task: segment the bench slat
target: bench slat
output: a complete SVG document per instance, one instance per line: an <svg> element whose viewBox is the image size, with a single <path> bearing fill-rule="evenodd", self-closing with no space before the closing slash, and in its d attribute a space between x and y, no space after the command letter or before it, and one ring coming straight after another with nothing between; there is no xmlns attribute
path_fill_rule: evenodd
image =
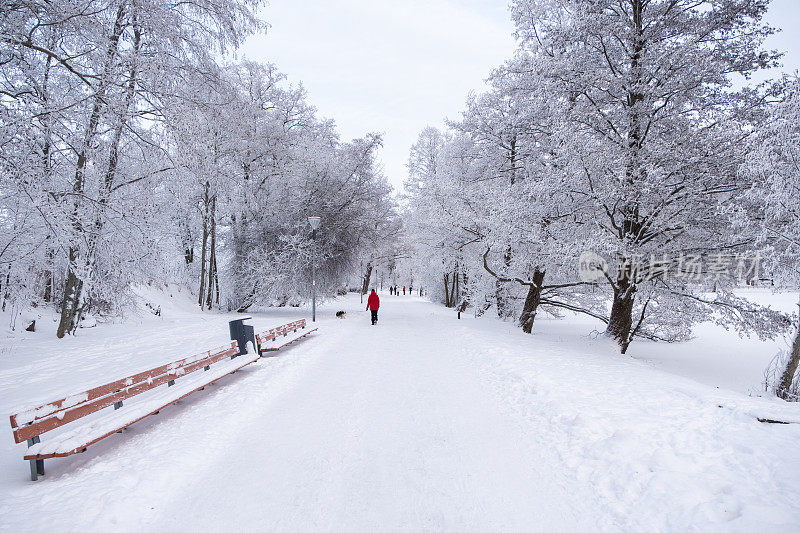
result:
<svg viewBox="0 0 800 533"><path fill-rule="evenodd" d="M285 336L299 329L304 329L306 326L306 319L300 319L287 324L281 325L256 335L257 342L259 351L275 351L297 339L277 346L265 347L268 341L275 341L278 337Z"/></svg>
<svg viewBox="0 0 800 533"><path fill-rule="evenodd" d="M94 388L82 394L86 400L36 418L37 421L13 430L15 442L19 443L52 430L97 411L156 387L238 353L238 348L235 340L228 349L214 353L209 351L189 357ZM19 415L12 415L12 427L21 420ZM45 405L47 406L68 404L67 399Z"/></svg>
<svg viewBox="0 0 800 533"><path fill-rule="evenodd" d="M308 331L297 337L287 341L280 345L276 346L272 346L267 348L264 348L260 351L277 351L282 348L296 341L301 339L309 334L318 330L318 328L315 328Z"/></svg>
<svg viewBox="0 0 800 533"><path fill-rule="evenodd" d="M146 371L140 372L68 397L12 415L11 416L11 427L15 428L48 417L61 411L112 393L134 384L145 381L149 378L162 374L173 368L178 368L188 363L199 359L208 357L215 353L229 350L236 347L235 341L229 346L219 348L214 351L210 350L193 355L174 362L168 363Z"/></svg>
<svg viewBox="0 0 800 533"><path fill-rule="evenodd" d="M256 335L256 340L259 346L267 342L275 339L276 337L274 330L270 330Z"/></svg>
<svg viewBox="0 0 800 533"><path fill-rule="evenodd" d="M202 388L258 360L258 354L249 354L227 361L221 362L209 371L198 375L203 378L188 379L183 383L179 383L154 397L148 398L139 403L126 405L125 409L110 412L106 415L68 432L56 436L48 441L35 444L28 449L24 459L29 460L65 457L82 451L91 445L135 423L184 398Z"/></svg>

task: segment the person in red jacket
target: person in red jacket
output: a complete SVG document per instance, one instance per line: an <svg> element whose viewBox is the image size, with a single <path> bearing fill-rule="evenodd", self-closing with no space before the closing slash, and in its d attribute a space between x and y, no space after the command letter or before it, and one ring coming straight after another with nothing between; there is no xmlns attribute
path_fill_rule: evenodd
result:
<svg viewBox="0 0 800 533"><path fill-rule="evenodd" d="M367 306L367 310L371 310L371 317L372 325L375 325L378 319L378 312L380 300L374 288L368 298Z"/></svg>

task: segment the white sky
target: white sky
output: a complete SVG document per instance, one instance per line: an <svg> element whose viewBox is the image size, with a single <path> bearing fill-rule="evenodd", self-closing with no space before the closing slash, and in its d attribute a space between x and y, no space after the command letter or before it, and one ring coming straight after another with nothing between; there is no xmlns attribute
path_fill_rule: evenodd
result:
<svg viewBox="0 0 800 533"><path fill-rule="evenodd" d="M271 0L261 16L272 25L267 34L251 37L242 51L250 58L274 63L294 83L302 82L321 117L333 118L344 141L371 132L384 133L384 147L380 154L387 178L398 191L405 179L408 153L418 134L427 125L441 126L445 118L458 119L469 91L481 91L491 70L512 55L515 45L512 35L513 28L505 0L335 0ZM800 37L795 29L800 27L800 0L773 0L767 21L784 31L771 39L766 46L788 52L784 59L785 71L800 69Z"/></svg>

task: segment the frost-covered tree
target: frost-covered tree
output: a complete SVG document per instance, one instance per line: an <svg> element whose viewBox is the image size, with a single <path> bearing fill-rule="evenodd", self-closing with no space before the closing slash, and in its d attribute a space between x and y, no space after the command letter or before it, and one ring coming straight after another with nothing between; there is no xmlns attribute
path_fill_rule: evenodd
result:
<svg viewBox="0 0 800 533"><path fill-rule="evenodd" d="M508 314L511 300L523 300L520 324L529 332L538 307L556 313L563 309L592 315L607 325L606 332L625 351L634 337L671 341L686 339L697 321L714 320L741 333L769 337L786 326L786 318L734 295L737 284L758 274L749 241L737 238L725 211L732 199L750 186L750 179L736 171L746 155L747 140L763 117L763 90L735 88L732 79L774 64L777 54L761 51L761 42L773 31L761 22L768 3L754 0L685 1L668 0L520 0L511 5L520 46L516 56L492 74L490 92L470 99L462 120L450 125L455 134L423 133L413 150L410 168L410 228L425 245L423 257L432 272L457 265L481 265L484 275L465 270L474 294L487 294L487 280L495 286L491 300ZM605 255L608 267L592 273L597 280L576 279L583 251ZM525 287L524 297L510 287Z"/></svg>
<svg viewBox="0 0 800 533"><path fill-rule="evenodd" d="M500 252L499 275L493 274L495 278L495 303L498 316L505 318L513 314L508 276L515 250L515 244L504 229L512 225L517 216L513 209L503 209L513 203L511 199L518 191L524 160L528 156L526 142L536 126L535 122L521 112L517 101L504 91L491 91L470 100L462 122L451 124L455 129L468 135L475 144L474 154L478 156L483 170L484 189L491 188L494 192L486 197L489 201L496 200L499 205L494 209L490 206L485 206L486 215L494 214L501 224L491 224L488 219L483 221L483 225L495 229L489 249L493 246Z"/></svg>
<svg viewBox="0 0 800 533"><path fill-rule="evenodd" d="M520 286L525 292L518 323L529 334L539 307L557 315L560 308L599 316L597 307L600 302L591 291L583 290L588 283L574 280L574 265L570 251L576 249L581 233L574 224L563 222L575 220L574 212L576 207L560 178L564 155L560 150L558 114L547 91L528 90L523 93L514 89L513 78L504 76L502 70L490 78L494 88L488 93L471 99L462 121L451 125L471 138L476 146L480 170L477 186L482 190L481 218L484 269L495 279L495 304L505 308L500 316L508 316L516 311L510 300L511 287Z"/></svg>
<svg viewBox="0 0 800 533"><path fill-rule="evenodd" d="M729 241L727 219L719 213L732 194L748 186L735 171L742 158L754 111L762 105L760 94L750 89L736 90L731 79L774 64L777 55L763 51L760 44L773 31L761 22L768 3L760 0L597 0L519 0L511 7L521 45L518 55L503 68L513 87L522 93L547 91L562 109L554 122L558 123L559 150L567 164L559 169L564 188L570 192L586 239L586 247L611 257L611 267L605 278L612 300L606 333L617 341L624 353L635 334L648 329L656 338L685 339L693 322L713 318L742 330L769 336L781 321L732 294L732 276L717 275L714 296L706 296L701 287L673 274L688 253L706 258L733 248L738 244ZM646 268L637 268L642 258L649 262Z"/></svg>
<svg viewBox="0 0 800 533"><path fill-rule="evenodd" d="M472 278L467 263L470 246L482 238L477 213L471 207L480 205L479 190L473 186L477 181L472 179L475 159L474 146L467 137L445 135L435 128L429 127L423 130L411 150L408 165L409 177L405 184L408 203L406 218L406 240L417 265L416 276L428 290L429 295L449 307L459 306L463 311L469 299L465 297Z"/></svg>
<svg viewBox="0 0 800 533"><path fill-rule="evenodd" d="M772 107L768 120L763 125L752 143L753 148L742 170L753 182L752 188L744 194L737 215L738 222L742 225L746 236L753 237L778 287L796 289L800 288L800 82L797 77L784 79L783 99ZM798 369L800 365L800 328L798 328L776 385L776 393L780 398L800 400L798 389Z"/></svg>
<svg viewBox="0 0 800 533"><path fill-rule="evenodd" d="M309 289L311 243L306 217L316 214L325 220L316 240L321 292L337 287L359 257L392 239L398 223L390 190L374 159L381 137L372 134L346 143L339 139L332 121L318 119L301 86L290 86L273 66L247 62L226 64L226 53L263 24L254 16L260 1L168 3L157 0L4 3L0 18L0 227L4 236L0 244L0 292L3 306L54 305L60 314L59 337L74 331L86 311L115 315L131 301L131 287L139 283L185 281L190 275L200 308L223 306L242 310L254 304L301 302Z"/></svg>
<svg viewBox="0 0 800 533"><path fill-rule="evenodd" d="M154 195L135 200L146 180L164 171L164 148L157 139L165 98L172 94L183 73L214 61L214 55L236 45L260 24L253 14L259 2L237 1L222 4L202 0L190 3L130 0L88 1L20 2L4 4L0 22L0 59L4 115L2 138L17 140L13 153L7 153L5 162L10 168L11 181L5 184L11 197L28 197L31 212L41 217L36 226L43 229L44 243L37 248L43 257L44 299L60 299L59 338L75 329L83 309L104 307L134 277L143 258L158 251L150 237Z"/></svg>
<svg viewBox="0 0 800 533"><path fill-rule="evenodd" d="M197 87L187 89L196 95L172 120L175 157L188 190L186 211L195 212L194 228L186 235L194 265L190 267L200 279L198 302L205 309L220 304L220 290L226 307L242 311L254 305L299 303L309 295L312 246L307 218L310 214L323 218L316 240L317 283L322 295L331 294L363 255L379 258L381 245L392 241L396 220L394 201L389 198L390 188L376 165L375 153L382 140L374 134L346 143L341 141L330 122L317 119L301 87L288 86L273 66L247 62L227 67L204 100L199 97L206 80L201 78Z"/></svg>

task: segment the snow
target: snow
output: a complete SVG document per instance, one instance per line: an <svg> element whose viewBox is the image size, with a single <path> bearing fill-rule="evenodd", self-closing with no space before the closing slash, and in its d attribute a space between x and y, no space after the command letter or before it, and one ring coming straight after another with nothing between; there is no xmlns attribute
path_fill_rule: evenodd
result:
<svg viewBox="0 0 800 533"><path fill-rule="evenodd" d="M629 351L633 357L646 361L663 370L697 380L710 385L754 395L764 394L764 372L775 355L780 351L787 351L792 343L789 336L766 342L760 341L756 338L741 338L733 333L727 333L712 324L705 323L694 327L694 340L676 345L637 341L632 344ZM798 296L797 292L774 293L768 288L740 289L737 294L759 304L768 305L781 312L797 314Z"/></svg>
<svg viewBox="0 0 800 533"><path fill-rule="evenodd" d="M0 454L0 529L11 531L58 530L120 531L323 530L603 530L797 531L800 523L800 450L800 424L761 424L756 417L800 422L800 406L765 397L751 397L740 387L760 382L760 373L715 385L671 372L650 342L631 345L632 357L619 355L608 341L587 335L595 325L576 319L537 322L532 336L490 317L456 319L453 312L415 297L383 295L379 321L373 328L357 297L347 297L317 308L321 331L254 363L75 456L45 461L47 475L30 483L23 445L14 446L9 427ZM0 409L61 397L82 382L96 383L225 343L230 316L161 305L166 311L161 319L99 326L58 343L46 334L30 334L5 340L19 348L0 359ZM282 309L252 314L258 332L304 316L306 309ZM718 330L672 349L694 351L714 336L724 346L734 345L736 336ZM333 317L340 308L348 312L345 321Z"/></svg>

